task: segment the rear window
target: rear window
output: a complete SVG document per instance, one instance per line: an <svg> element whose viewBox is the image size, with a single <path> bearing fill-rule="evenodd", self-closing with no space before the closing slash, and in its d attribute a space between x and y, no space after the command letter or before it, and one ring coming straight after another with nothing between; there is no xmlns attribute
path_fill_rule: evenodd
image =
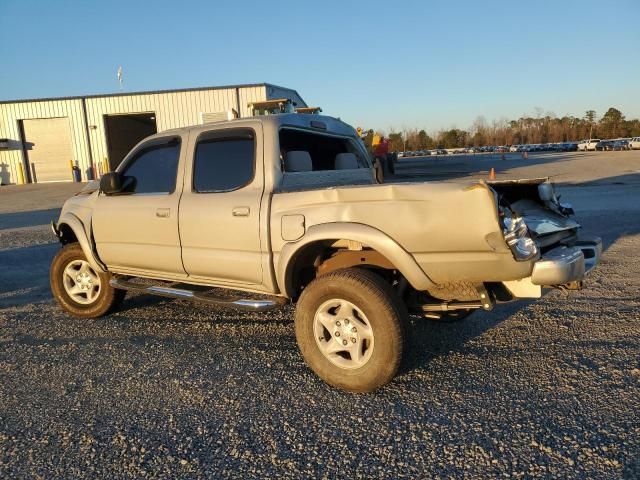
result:
<svg viewBox="0 0 640 480"><path fill-rule="evenodd" d="M293 151L304 151L308 152L311 158L313 171L330 170L334 170L336 156L341 153L353 153L356 157L359 168L368 168L368 163L364 153L355 143L355 140L343 137L336 137L329 135L301 130L290 128L281 128L279 135L281 161L285 158L288 152ZM284 164L281 162L282 170L285 171Z"/></svg>

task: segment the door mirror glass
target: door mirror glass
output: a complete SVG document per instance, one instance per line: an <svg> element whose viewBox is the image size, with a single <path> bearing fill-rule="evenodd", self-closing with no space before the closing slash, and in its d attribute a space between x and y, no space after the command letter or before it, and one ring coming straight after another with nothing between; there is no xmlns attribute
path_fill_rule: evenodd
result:
<svg viewBox="0 0 640 480"><path fill-rule="evenodd" d="M111 195L119 193L123 190L123 176L118 172L110 172L103 175L100 180L100 191L107 195Z"/></svg>

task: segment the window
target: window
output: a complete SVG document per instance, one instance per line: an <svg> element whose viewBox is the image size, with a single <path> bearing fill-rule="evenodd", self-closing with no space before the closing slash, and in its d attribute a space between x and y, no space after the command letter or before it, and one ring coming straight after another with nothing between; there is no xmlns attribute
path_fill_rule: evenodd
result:
<svg viewBox="0 0 640 480"><path fill-rule="evenodd" d="M230 130L209 132L200 137L196 145L193 178L193 187L196 192L206 193L236 190L246 185L253 179L254 173L255 144L253 130Z"/></svg>
<svg viewBox="0 0 640 480"><path fill-rule="evenodd" d="M366 152L359 148L352 139L291 128L282 128L279 133L280 152L284 160L288 151L308 151L312 160L312 167L313 171L324 170L334 170L336 156L341 153L354 153L358 162L359 168L369 168L368 162L366 158Z"/></svg>
<svg viewBox="0 0 640 480"><path fill-rule="evenodd" d="M128 176L135 177L136 181L133 193L172 193L175 188L180 149L180 142L179 138L173 138L166 143L158 144L150 146L139 151L126 165L122 174Z"/></svg>

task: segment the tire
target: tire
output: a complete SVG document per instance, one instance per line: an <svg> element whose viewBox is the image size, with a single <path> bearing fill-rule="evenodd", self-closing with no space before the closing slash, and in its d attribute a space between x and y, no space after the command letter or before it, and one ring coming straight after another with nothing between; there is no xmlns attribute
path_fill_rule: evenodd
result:
<svg viewBox="0 0 640 480"><path fill-rule="evenodd" d="M330 385L352 392L370 392L385 385L395 377L402 360L404 337L403 327L406 311L389 284L376 274L362 269L344 269L332 272L317 278L305 288L297 303L295 319L296 338L302 355L309 367L323 380Z"/></svg>
<svg viewBox="0 0 640 480"><path fill-rule="evenodd" d="M109 273L95 272L88 264L85 256L79 244L73 243L63 247L55 256L50 269L50 284L52 293L55 299L66 312L74 316L82 318L95 318L106 314L123 300L126 294L124 290L115 289L108 283L111 277Z"/></svg>

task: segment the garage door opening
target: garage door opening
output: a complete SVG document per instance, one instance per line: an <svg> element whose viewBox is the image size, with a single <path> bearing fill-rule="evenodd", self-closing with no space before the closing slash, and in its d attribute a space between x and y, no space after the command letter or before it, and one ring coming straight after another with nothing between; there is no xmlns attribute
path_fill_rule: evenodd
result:
<svg viewBox="0 0 640 480"><path fill-rule="evenodd" d="M156 121L154 112L146 113L118 115L105 115L105 123L108 149L109 163L110 169L113 170L119 165L129 151L141 140L153 134L157 133Z"/></svg>

